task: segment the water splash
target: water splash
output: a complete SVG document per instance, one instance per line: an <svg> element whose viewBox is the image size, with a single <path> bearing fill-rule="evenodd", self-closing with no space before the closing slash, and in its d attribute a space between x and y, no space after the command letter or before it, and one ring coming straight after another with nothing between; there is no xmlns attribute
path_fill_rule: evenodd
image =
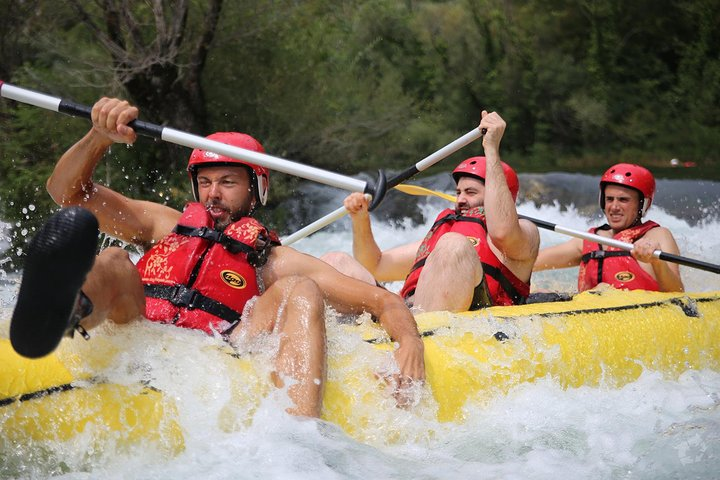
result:
<svg viewBox="0 0 720 480"><path fill-rule="evenodd" d="M84 373L82 363L70 358L91 358L104 364L101 379L122 385L151 384L167 398L180 403L175 418L182 429L186 450L174 456L148 442L123 452L110 445L100 449L92 445L92 431L70 443L57 442L30 448L20 443L3 450L0 478L203 478L207 479L262 478L362 479L507 478L539 479L576 478L621 479L677 478L713 478L720 469L720 372L690 370L674 381L652 371L644 371L638 380L617 389L608 386L565 388L550 378L520 385L473 408L466 408L464 423L439 423L428 397L419 399L419 408L410 412L392 407L389 394L387 404L360 405L369 424L362 442L328 422L292 418L283 412L289 403L285 390L263 389L267 371L250 376L225 367L232 357L220 340L190 331L146 323L131 326L105 326L92 333L92 341L73 340L66 359L78 376ZM720 224L714 208L699 200L685 202L707 217L694 222L695 214L681 214L658 202L648 216L674 231L683 255L716 263L720 239ZM438 211L447 205L440 200L421 198L413 217L391 218L379 214L374 229L383 249L423 237ZM600 220L596 207L581 202L569 203L558 200L539 204L526 199L519 206L520 213L582 231ZM329 332L331 356L356 351L365 353L358 365L344 365L346 369L363 369L389 360L389 354L376 351L357 338L337 335L343 323L330 311ZM298 249L316 255L332 250L351 251L349 223L347 219L296 244ZM18 284L18 273L3 271L0 264L0 333L5 337ZM681 266L682 277L689 291L720 291L720 276ZM534 282L547 288L569 290L575 287L576 273L571 269L534 275ZM370 373L354 395L383 387L379 380ZM541 230L542 245L552 245L567 240L563 235ZM9 233L0 232L0 252L9 246ZM341 204L342 193L322 206ZM363 316L353 322L371 322Z"/></svg>

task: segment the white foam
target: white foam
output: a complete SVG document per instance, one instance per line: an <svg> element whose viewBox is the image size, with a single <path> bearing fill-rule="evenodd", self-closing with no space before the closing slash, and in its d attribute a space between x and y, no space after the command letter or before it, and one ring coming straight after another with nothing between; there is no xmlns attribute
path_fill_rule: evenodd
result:
<svg viewBox="0 0 720 480"><path fill-rule="evenodd" d="M101 355L105 337L123 351L103 375L117 383L130 383L144 378L180 402L179 420L187 439L187 451L172 459L151 448L141 448L127 455L111 451L98 452L89 460L82 461L84 442L54 446L66 464L50 471L45 456L29 453L27 446L20 446L0 465L0 477L85 479L92 478L123 479L187 478L220 479L250 478L367 479L463 478L545 479L572 478L624 479L661 478L714 478L720 470L720 372L692 371L673 381L646 370L638 380L622 388L588 387L566 390L550 379L523 385L483 406L468 408L464 424L439 423L421 406L415 413L379 405L366 406L375 412L377 440L362 444L326 422L294 419L283 412L288 400L283 390L258 400L251 424L243 424L243 413L233 407L230 392L243 389L243 379L224 369L217 351L218 340L196 333L147 323L130 327L106 327L94 333L92 341L73 340L86 355ZM720 239L720 223L715 219L694 226L655 207L649 216L674 231L684 255L716 263ZM427 220L422 225L377 223L373 227L383 249L424 236L442 203L435 202L420 206ZM527 202L519 206L522 214L583 231L598 220L555 205L537 207ZM348 222L331 233L321 232L296 244L299 249L317 255L333 249L351 252ZM720 290L720 276L682 267L683 278L689 290ZM555 272L547 280L561 287L574 288L573 274L566 277ZM385 444L379 436L390 427L402 432L400 443ZM356 339L334 340L330 350L363 348ZM0 305L0 332L6 332L11 305ZM561 235L541 230L543 244L558 243L566 239ZM17 283L0 284L1 298L13 298ZM219 421L221 415L236 425L234 429Z"/></svg>

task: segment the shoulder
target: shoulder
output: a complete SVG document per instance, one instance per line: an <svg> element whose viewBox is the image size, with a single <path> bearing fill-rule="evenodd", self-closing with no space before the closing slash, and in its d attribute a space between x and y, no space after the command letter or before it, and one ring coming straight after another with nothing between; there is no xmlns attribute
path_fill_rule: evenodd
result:
<svg viewBox="0 0 720 480"><path fill-rule="evenodd" d="M290 247L279 245L272 248L266 265L272 268L280 268L283 262L297 262L301 257L305 257L305 255Z"/></svg>
<svg viewBox="0 0 720 480"><path fill-rule="evenodd" d="M278 245L272 248L266 264L261 268L273 276L278 277L301 274L305 273L313 268L317 262L322 262L319 259L298 251L291 247Z"/></svg>
<svg viewBox="0 0 720 480"><path fill-rule="evenodd" d="M674 238L673 233L667 228L659 225L650 229L642 236L645 238Z"/></svg>
<svg viewBox="0 0 720 480"><path fill-rule="evenodd" d="M675 253L679 252L679 246L672 232L667 227L656 227L648 231L642 238L658 242L663 250L666 250L670 253Z"/></svg>
<svg viewBox="0 0 720 480"><path fill-rule="evenodd" d="M166 236L171 232L182 216L182 212L171 207L153 202L145 201L137 201L135 207L137 214L143 229L147 229L147 233L151 238L152 241L156 241Z"/></svg>

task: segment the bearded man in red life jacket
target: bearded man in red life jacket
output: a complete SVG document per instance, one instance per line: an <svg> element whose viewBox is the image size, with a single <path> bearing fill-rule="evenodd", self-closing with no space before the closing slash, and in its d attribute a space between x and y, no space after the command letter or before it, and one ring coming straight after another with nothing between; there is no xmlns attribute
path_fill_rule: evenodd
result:
<svg viewBox="0 0 720 480"><path fill-rule="evenodd" d="M591 241L575 238L564 243L543 249L539 253L534 269L538 271L554 268L562 268L580 265L577 290L584 291L602 284L609 284L616 288L632 290L638 289L668 292L684 292L678 265L658 259L652 253L657 250L676 255L680 253L672 232L652 221L641 221L652 204L655 192L655 179L649 170L639 165L622 163L610 167L600 179L600 206L607 220L607 224L589 229L590 233L633 244L633 250L629 252L613 247L604 246Z"/></svg>
<svg viewBox="0 0 720 480"><path fill-rule="evenodd" d="M486 157L471 157L462 162L453 172L457 195L455 209L442 210L424 240L381 251L373 236L366 198L361 194L351 194L344 202L352 220L353 236L353 257L343 253L333 252L322 257L341 271L370 283L405 280L400 294L410 306L420 311L456 311L473 310L492 305L523 304L529 294L531 272L539 246L539 232L534 224L518 217L515 204L519 189L518 175L500 159L499 146L507 124L496 112L483 111L479 128L487 129L482 141Z"/></svg>
<svg viewBox="0 0 720 480"><path fill-rule="evenodd" d="M409 385L424 378L423 344L410 310L394 294L343 275L321 260L279 245L277 236L252 217L253 210L266 203L270 174L265 168L208 151L193 150L188 167L195 199L182 212L161 204L132 199L93 181L93 171L112 143L134 144L137 134L128 124L138 117L138 109L123 100L103 98L92 106L93 128L61 157L46 185L50 194L63 209L47 222L31 243L11 327L11 342L18 353L35 359L54 351L63 336L78 331L86 337L88 330L106 319L122 324L141 317L220 335L236 346L262 335L275 332L281 336L272 381L279 387L292 378L288 393L295 405L287 411L297 415L320 416L326 371L325 301L341 312L358 314L369 310L399 345L394 354L399 368L396 397L400 403L411 401ZM145 254L135 266L124 249L107 247L95 258L98 230L145 249ZM233 132L211 134L210 139L262 153L262 145L249 135Z"/></svg>

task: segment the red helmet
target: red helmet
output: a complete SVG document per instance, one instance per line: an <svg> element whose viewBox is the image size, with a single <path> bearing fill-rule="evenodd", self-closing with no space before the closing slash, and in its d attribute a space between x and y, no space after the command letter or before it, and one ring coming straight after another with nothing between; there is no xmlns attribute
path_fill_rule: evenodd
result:
<svg viewBox="0 0 720 480"><path fill-rule="evenodd" d="M615 184L634 189L640 192L640 215L644 216L652 203L655 191L655 180L651 172L647 168L634 164L619 163L609 168L602 176L600 182L600 206L604 212L605 204L604 190L606 184Z"/></svg>
<svg viewBox="0 0 720 480"><path fill-rule="evenodd" d="M482 156L478 156L469 158L460 163L453 171L452 175L457 184L462 176L470 176L478 178L484 182L486 174L486 157ZM515 171L507 164L501 161L502 168L505 176L508 187L514 200L517 200L519 189L519 180Z"/></svg>
<svg viewBox="0 0 720 480"><path fill-rule="evenodd" d="M202 167L221 166L229 165L233 166L240 165L248 168L251 176L250 182L256 198L262 206L266 204L269 188L269 169L238 159L200 149L194 149L190 157L187 168L191 178L193 193L195 200L199 200L197 176L198 169ZM255 139L249 135L236 132L216 132L205 138L237 147L261 153L265 152L263 146Z"/></svg>

